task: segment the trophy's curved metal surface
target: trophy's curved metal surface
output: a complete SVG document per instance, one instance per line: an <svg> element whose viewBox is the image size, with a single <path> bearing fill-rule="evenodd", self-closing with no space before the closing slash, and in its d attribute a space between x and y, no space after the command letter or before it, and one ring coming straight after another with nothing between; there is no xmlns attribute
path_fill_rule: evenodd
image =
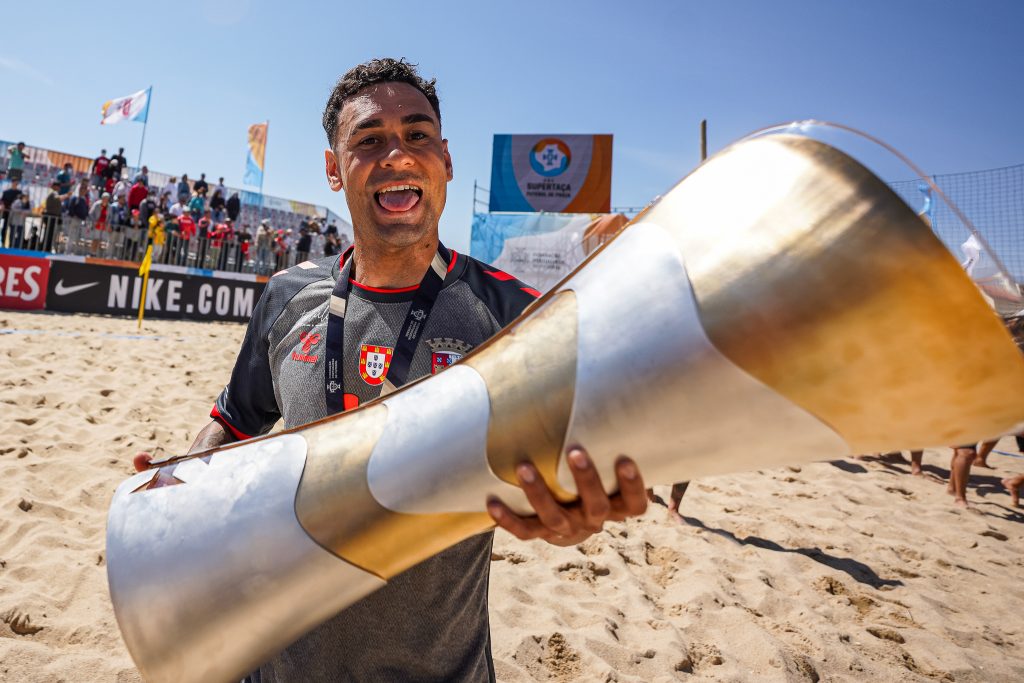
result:
<svg viewBox="0 0 1024 683"><path fill-rule="evenodd" d="M571 501L575 489L562 455L572 443L586 446L606 482L614 482L613 463L621 453L635 457L649 484L865 452L971 442L1017 429L1024 416L1024 361L1011 337L955 261L921 220L879 180L851 158L817 140L781 135L744 141L712 158L636 219L515 322L454 367L355 410L278 436L172 461L124 481L115 494L108 521L108 576L116 615L129 650L147 681L235 681L304 633L409 567L468 536L491 528L484 503L494 493L522 512L530 509L512 474L517 462L531 459L560 498Z"/></svg>

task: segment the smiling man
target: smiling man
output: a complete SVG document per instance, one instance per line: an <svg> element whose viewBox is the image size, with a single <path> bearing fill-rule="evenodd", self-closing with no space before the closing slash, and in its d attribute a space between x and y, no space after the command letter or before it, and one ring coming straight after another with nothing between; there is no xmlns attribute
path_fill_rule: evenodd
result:
<svg viewBox="0 0 1024 683"><path fill-rule="evenodd" d="M339 80L326 105L322 121L329 146L325 153L326 180L334 191L344 190L353 223L354 246L343 254L299 264L273 277L255 310L233 373L191 451L206 449L269 431L281 418L288 429L373 400L416 378L440 372L510 323L539 293L508 275L441 245L437 227L453 172L434 82L421 79L413 65L395 59L376 59L351 69ZM487 593L492 533L472 537L394 578L383 588L316 628L251 675L252 681L494 681L487 611ZM609 499L585 452L575 447L567 454L582 499L575 506L559 506L531 464L519 465L520 482L538 515L527 519L516 515L498 499L487 502L494 521L521 539L539 538L562 546L578 543L601 528L604 521L642 513L647 505L643 482L633 462L623 457L616 467L620 494Z"/></svg>

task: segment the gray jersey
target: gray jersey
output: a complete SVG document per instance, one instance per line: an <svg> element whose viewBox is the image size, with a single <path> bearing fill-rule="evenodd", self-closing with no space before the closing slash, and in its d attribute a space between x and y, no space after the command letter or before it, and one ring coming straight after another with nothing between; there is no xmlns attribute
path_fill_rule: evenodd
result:
<svg viewBox="0 0 1024 683"><path fill-rule="evenodd" d="M487 610L487 590L492 534L488 532L468 539L390 580L388 584L303 637L267 664L254 677L262 683L292 681L493 681ZM266 433L282 417L286 429L327 417L324 370L329 299L340 270L340 259L336 256L295 266L273 277L256 307L230 381L217 400L211 414L240 438ZM412 361L408 381L442 370L507 325L538 293L508 275L453 251L451 266ZM352 285L345 320L343 377L346 409L377 398L384 375L375 360L389 358L416 289L386 290Z"/></svg>

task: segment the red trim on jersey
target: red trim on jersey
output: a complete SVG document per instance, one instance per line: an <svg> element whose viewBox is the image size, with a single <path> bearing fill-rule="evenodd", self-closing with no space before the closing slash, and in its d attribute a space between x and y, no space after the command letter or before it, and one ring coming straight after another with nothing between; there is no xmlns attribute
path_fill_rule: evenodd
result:
<svg viewBox="0 0 1024 683"><path fill-rule="evenodd" d="M401 293L414 291L418 289L419 285L401 288L380 288L361 284L350 278L351 283L361 289L368 291L379 293Z"/></svg>
<svg viewBox="0 0 1024 683"><path fill-rule="evenodd" d="M484 273L491 276L500 281L507 281L515 279L514 276L504 272L497 270L492 271L484 271Z"/></svg>
<svg viewBox="0 0 1024 683"><path fill-rule="evenodd" d="M540 297L541 293L537 290L533 288L527 287L522 287L521 290L535 297Z"/></svg>
<svg viewBox="0 0 1024 683"><path fill-rule="evenodd" d="M354 285L364 290L379 293L404 293L414 291L418 289L419 285L401 288L380 288L362 284L350 278L350 282ZM446 271L450 273L454 268L457 258L457 253L451 249L452 259Z"/></svg>
<svg viewBox="0 0 1024 683"><path fill-rule="evenodd" d="M238 440L245 440L253 437L242 432L229 423L218 410L216 404L214 404L210 414L210 417L216 420L226 427Z"/></svg>

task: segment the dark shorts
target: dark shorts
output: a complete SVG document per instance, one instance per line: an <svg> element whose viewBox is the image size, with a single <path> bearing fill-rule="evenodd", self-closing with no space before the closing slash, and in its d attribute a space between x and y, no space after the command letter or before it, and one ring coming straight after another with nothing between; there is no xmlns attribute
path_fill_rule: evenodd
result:
<svg viewBox="0 0 1024 683"><path fill-rule="evenodd" d="M14 180L21 181L23 177L23 169L9 169L7 175L9 180L14 181Z"/></svg>

